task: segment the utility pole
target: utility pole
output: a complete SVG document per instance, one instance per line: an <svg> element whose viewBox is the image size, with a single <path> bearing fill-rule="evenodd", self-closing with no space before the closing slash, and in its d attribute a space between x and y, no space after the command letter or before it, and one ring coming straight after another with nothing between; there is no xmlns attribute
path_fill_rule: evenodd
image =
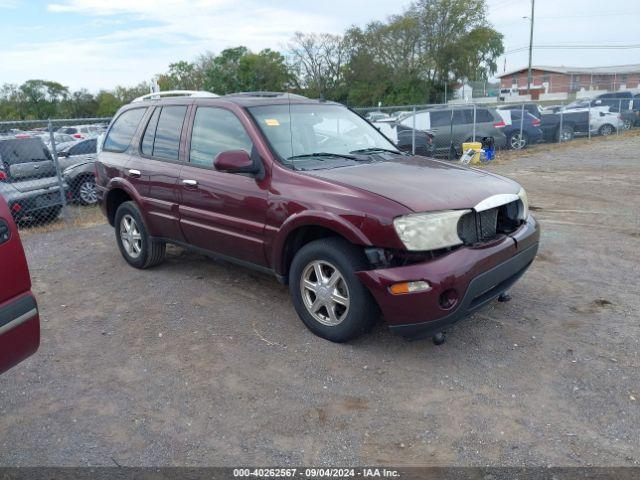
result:
<svg viewBox="0 0 640 480"><path fill-rule="evenodd" d="M527 93L530 94L530 91L532 79L532 48L533 40L534 22L534 18L535 0L531 0L531 7L530 28L530 32L529 55L528 67L527 86Z"/></svg>

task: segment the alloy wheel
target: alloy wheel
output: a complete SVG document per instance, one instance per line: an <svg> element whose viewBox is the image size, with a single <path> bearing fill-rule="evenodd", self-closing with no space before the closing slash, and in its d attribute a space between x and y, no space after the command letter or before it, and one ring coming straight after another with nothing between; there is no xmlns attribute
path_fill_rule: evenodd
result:
<svg viewBox="0 0 640 480"><path fill-rule="evenodd" d="M88 205L91 205L97 203L97 198L96 185L94 179L87 179L82 182L78 190L78 194L83 202Z"/></svg>
<svg viewBox="0 0 640 480"><path fill-rule="evenodd" d="M135 219L131 215L127 214L122 217L120 224L120 235L123 246L128 255L132 258L136 258L140 256L142 249L142 239L141 234Z"/></svg>
<svg viewBox="0 0 640 480"><path fill-rule="evenodd" d="M600 130L601 135L606 136L611 135L613 132L613 127L607 124L607 125L602 126Z"/></svg>
<svg viewBox="0 0 640 480"><path fill-rule="evenodd" d="M315 320L326 326L336 326L343 322L349 311L350 300L348 287L341 272L332 264L323 260L314 260L307 265L303 271L300 282L300 287L304 304L307 310Z"/></svg>
<svg viewBox="0 0 640 480"><path fill-rule="evenodd" d="M523 149L526 145L527 141L526 140L526 136L523 134L521 138L520 133L516 133L511 136L510 141L510 145L513 150L518 150Z"/></svg>

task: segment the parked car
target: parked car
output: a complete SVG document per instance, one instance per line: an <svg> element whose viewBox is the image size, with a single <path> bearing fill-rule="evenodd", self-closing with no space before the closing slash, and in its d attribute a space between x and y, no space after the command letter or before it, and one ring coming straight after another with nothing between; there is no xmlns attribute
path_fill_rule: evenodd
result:
<svg viewBox="0 0 640 480"><path fill-rule="evenodd" d="M562 114L581 112L586 112L590 117L590 129L592 135L597 134L606 136L616 132L618 130L624 130L630 128L625 125L625 118L623 114L617 111L610 111L610 106L593 105L589 106L590 101L586 100L586 107L583 102L575 102L566 107Z"/></svg>
<svg viewBox="0 0 640 480"><path fill-rule="evenodd" d="M541 122L540 127L543 133L543 141L550 142L555 142L560 141L564 142L572 140L577 135L588 135L590 126L589 115L588 111L565 111L561 110L556 113L543 113L540 118Z"/></svg>
<svg viewBox="0 0 640 480"><path fill-rule="evenodd" d="M98 135L101 131L98 127L91 125L86 125L82 126L68 126L60 127L57 132L70 135L77 139L82 139L94 137Z"/></svg>
<svg viewBox="0 0 640 480"><path fill-rule="evenodd" d="M410 129L415 125L415 129L432 132L433 136L434 150L436 155L446 157L450 159L458 159L462 152L462 143L472 141L474 137L474 107L446 107L438 106L433 108L416 112L401 118L399 124ZM480 141L484 138L490 137L494 139L495 148L504 148L506 144L506 137L503 131L505 123L495 110L487 107L476 107L475 112L475 140Z"/></svg>
<svg viewBox="0 0 640 480"><path fill-rule="evenodd" d="M63 206L55 165L49 151L40 138L26 138L24 139L0 139L0 194L8 204L13 217L17 220L21 219L52 220L58 216Z"/></svg>
<svg viewBox="0 0 640 480"><path fill-rule="evenodd" d="M0 329L0 374L11 368L37 351L40 341L40 325L38 308L36 300L31 290L31 280L24 252L18 231L7 203L0 194L0 266Z"/></svg>
<svg viewBox="0 0 640 480"><path fill-rule="evenodd" d="M78 202L83 205L92 205L97 203L95 184L94 166L97 150L97 137L69 144L63 145L58 153L64 179L69 188L71 199Z"/></svg>
<svg viewBox="0 0 640 480"><path fill-rule="evenodd" d="M365 115L366 119L371 122L375 122L380 121L386 119L392 120L392 117L391 117L387 114L383 112L377 111L373 111L375 112L370 112Z"/></svg>
<svg viewBox="0 0 640 480"><path fill-rule="evenodd" d="M149 268L163 261L166 243L174 243L267 272L288 284L293 304L302 321L313 333L332 341L345 342L368 330L381 313L394 332L412 338L436 333L434 341L441 342L443 329L505 292L522 276L537 254L540 227L529 213L526 195L520 184L500 176L432 159L404 154L361 117L337 103L295 98L238 96L206 97L191 96L135 101L117 111L96 162L96 184L101 207L115 231L115 240L124 259L135 268Z"/></svg>
<svg viewBox="0 0 640 480"><path fill-rule="evenodd" d="M514 104L502 105L497 107L498 111L512 111L516 110L520 112L524 109L524 111L540 119L544 113L551 113L543 110L538 104L534 103L524 103L522 104Z"/></svg>
<svg viewBox="0 0 640 480"><path fill-rule="evenodd" d="M541 141L543 137L543 133L540 127L541 123L540 119L525 110L523 117L521 109L509 110L501 110L497 110L505 122L505 126L503 131L507 138L507 144L508 148L515 150L523 149L530 145L533 145Z"/></svg>
<svg viewBox="0 0 640 480"><path fill-rule="evenodd" d="M423 156L431 157L435 156L435 150L434 137L433 132L415 129L415 135L413 129L405 126L395 121L380 121L372 123L375 127L395 144L399 150L408 153L414 153L414 141L415 143L415 154Z"/></svg>
<svg viewBox="0 0 640 480"><path fill-rule="evenodd" d="M621 101L614 99L609 100L605 99L585 99L571 103L564 108L564 111L582 109L589 109L607 112L618 113L622 120L622 124L621 129L626 130L630 129L636 124L640 123L640 111L634 111L633 108L634 105L632 100L625 99Z"/></svg>
<svg viewBox="0 0 640 480"><path fill-rule="evenodd" d="M95 169L95 158L69 167L63 171L63 177L66 184L69 185L71 200L75 201L83 205L93 205L98 202L96 190L94 167Z"/></svg>

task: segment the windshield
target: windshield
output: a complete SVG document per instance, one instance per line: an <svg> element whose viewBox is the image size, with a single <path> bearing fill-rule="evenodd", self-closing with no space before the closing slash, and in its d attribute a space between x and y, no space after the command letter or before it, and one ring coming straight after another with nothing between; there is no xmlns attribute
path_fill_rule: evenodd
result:
<svg viewBox="0 0 640 480"><path fill-rule="evenodd" d="M343 165L350 165L359 160L359 155L382 153L400 153L394 145L363 119L345 107L333 104L281 104L251 107L248 109L275 151L285 165L298 167L307 162L317 162L326 158L332 161L326 164L326 168Z"/></svg>

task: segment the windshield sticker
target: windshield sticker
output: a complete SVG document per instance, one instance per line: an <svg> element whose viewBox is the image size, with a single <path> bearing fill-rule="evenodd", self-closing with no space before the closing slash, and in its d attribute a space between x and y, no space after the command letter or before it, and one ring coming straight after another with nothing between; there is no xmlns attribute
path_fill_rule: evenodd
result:
<svg viewBox="0 0 640 480"><path fill-rule="evenodd" d="M276 119L265 119L264 122L269 126L279 126L280 124L280 122Z"/></svg>

